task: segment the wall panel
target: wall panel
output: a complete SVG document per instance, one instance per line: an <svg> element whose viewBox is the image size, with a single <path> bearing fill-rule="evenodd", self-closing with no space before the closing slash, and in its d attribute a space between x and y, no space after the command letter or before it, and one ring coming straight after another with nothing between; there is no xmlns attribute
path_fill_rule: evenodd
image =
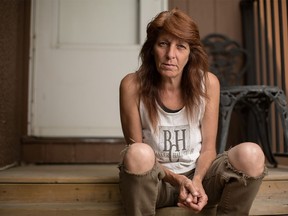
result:
<svg viewBox="0 0 288 216"><path fill-rule="evenodd" d="M1 0L0 3L0 82L0 160L0 170L14 165L20 160L20 143L21 135L26 131L22 124L26 124L25 119L27 109L25 105L27 105L26 101L27 97L25 97L27 84L26 82L28 69L28 47L29 43L26 39L28 26L27 19L29 24L30 0Z"/></svg>
<svg viewBox="0 0 288 216"><path fill-rule="evenodd" d="M241 17L240 9L239 4L240 0L186 0L169 0L169 8L177 7L182 10L188 13L197 23L199 27L201 38L211 33L219 33L227 35L241 44L242 42Z"/></svg>

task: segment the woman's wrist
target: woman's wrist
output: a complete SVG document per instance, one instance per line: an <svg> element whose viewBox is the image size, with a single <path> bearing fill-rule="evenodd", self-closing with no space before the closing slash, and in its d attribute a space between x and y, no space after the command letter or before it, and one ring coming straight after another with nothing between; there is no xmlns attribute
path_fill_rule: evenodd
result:
<svg viewBox="0 0 288 216"><path fill-rule="evenodd" d="M198 175L194 175L193 180L193 181L197 181L202 182L203 179L202 176Z"/></svg>
<svg viewBox="0 0 288 216"><path fill-rule="evenodd" d="M189 178L184 175L179 175L178 173L177 177L178 175L177 180L178 181L176 181L178 186L184 185L187 181L191 181Z"/></svg>

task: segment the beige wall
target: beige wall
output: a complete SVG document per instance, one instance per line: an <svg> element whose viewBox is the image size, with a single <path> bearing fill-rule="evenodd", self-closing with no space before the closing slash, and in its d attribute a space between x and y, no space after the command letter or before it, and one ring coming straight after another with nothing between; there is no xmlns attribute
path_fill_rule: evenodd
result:
<svg viewBox="0 0 288 216"><path fill-rule="evenodd" d="M239 4L240 0L169 0L169 9L176 7L183 10L193 18L198 24L200 32L201 38L211 33L219 33L224 34L242 44L241 18L240 8Z"/></svg>

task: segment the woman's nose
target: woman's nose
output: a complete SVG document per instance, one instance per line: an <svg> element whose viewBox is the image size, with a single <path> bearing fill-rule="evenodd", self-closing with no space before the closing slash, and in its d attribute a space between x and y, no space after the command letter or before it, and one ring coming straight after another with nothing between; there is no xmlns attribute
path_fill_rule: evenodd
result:
<svg viewBox="0 0 288 216"><path fill-rule="evenodd" d="M170 59L174 59L176 55L176 48L173 46L169 46L168 50L167 51L167 58Z"/></svg>

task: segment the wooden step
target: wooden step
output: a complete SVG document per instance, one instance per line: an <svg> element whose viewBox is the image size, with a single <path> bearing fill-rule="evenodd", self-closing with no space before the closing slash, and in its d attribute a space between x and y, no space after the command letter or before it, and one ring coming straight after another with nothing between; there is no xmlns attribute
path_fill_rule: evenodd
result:
<svg viewBox="0 0 288 216"><path fill-rule="evenodd" d="M87 202L83 203L29 203L30 204L22 203L1 203L0 214L2 216L29 216L33 215L49 216L53 215L54 216L104 216L108 215L112 216L124 216L123 207L118 203L90 203ZM177 207L170 207L157 210L156 216L208 216L212 214L201 213L197 214L191 213L190 211Z"/></svg>
<svg viewBox="0 0 288 216"><path fill-rule="evenodd" d="M81 203L19 203L0 203L0 215L3 216L52 216L98 216L124 216L123 208L120 203L91 203L87 202ZM202 212L197 214L191 212L187 210L177 207L168 207L166 208L158 209L156 215L157 216L210 216L213 214L206 214ZM262 210L259 212L250 212L249 216L254 216L265 215L269 216L273 215L277 215L288 216L287 211L279 211L275 210L273 206L266 205L265 202L261 202ZM271 210L271 206L274 212L270 214Z"/></svg>
<svg viewBox="0 0 288 216"><path fill-rule="evenodd" d="M122 206L118 203L92 203L88 202L80 203L82 202L76 203L47 203L0 203L0 215L3 216L53 216L100 216L104 216L108 215L112 216L119 216L124 215Z"/></svg>
<svg viewBox="0 0 288 216"><path fill-rule="evenodd" d="M6 216L39 215L44 216L49 214L65 216L66 215L114 215L122 215L123 213L118 186L118 172L117 165L57 165L49 166L44 165L16 167L0 172L0 215ZM250 213L252 215L279 215L288 214L288 168L270 168L269 175L265 177ZM167 216L178 215L187 216L192 213L177 207L159 209L156 216Z"/></svg>
<svg viewBox="0 0 288 216"><path fill-rule="evenodd" d="M62 183L53 184L49 183L42 184L36 183L38 184L23 184L19 183L13 184L6 184L0 184L0 192L1 190L0 202L4 201L17 202L33 203L46 202L107 202L119 202L120 200L119 192L117 184L83 183L70 183L66 184Z"/></svg>

